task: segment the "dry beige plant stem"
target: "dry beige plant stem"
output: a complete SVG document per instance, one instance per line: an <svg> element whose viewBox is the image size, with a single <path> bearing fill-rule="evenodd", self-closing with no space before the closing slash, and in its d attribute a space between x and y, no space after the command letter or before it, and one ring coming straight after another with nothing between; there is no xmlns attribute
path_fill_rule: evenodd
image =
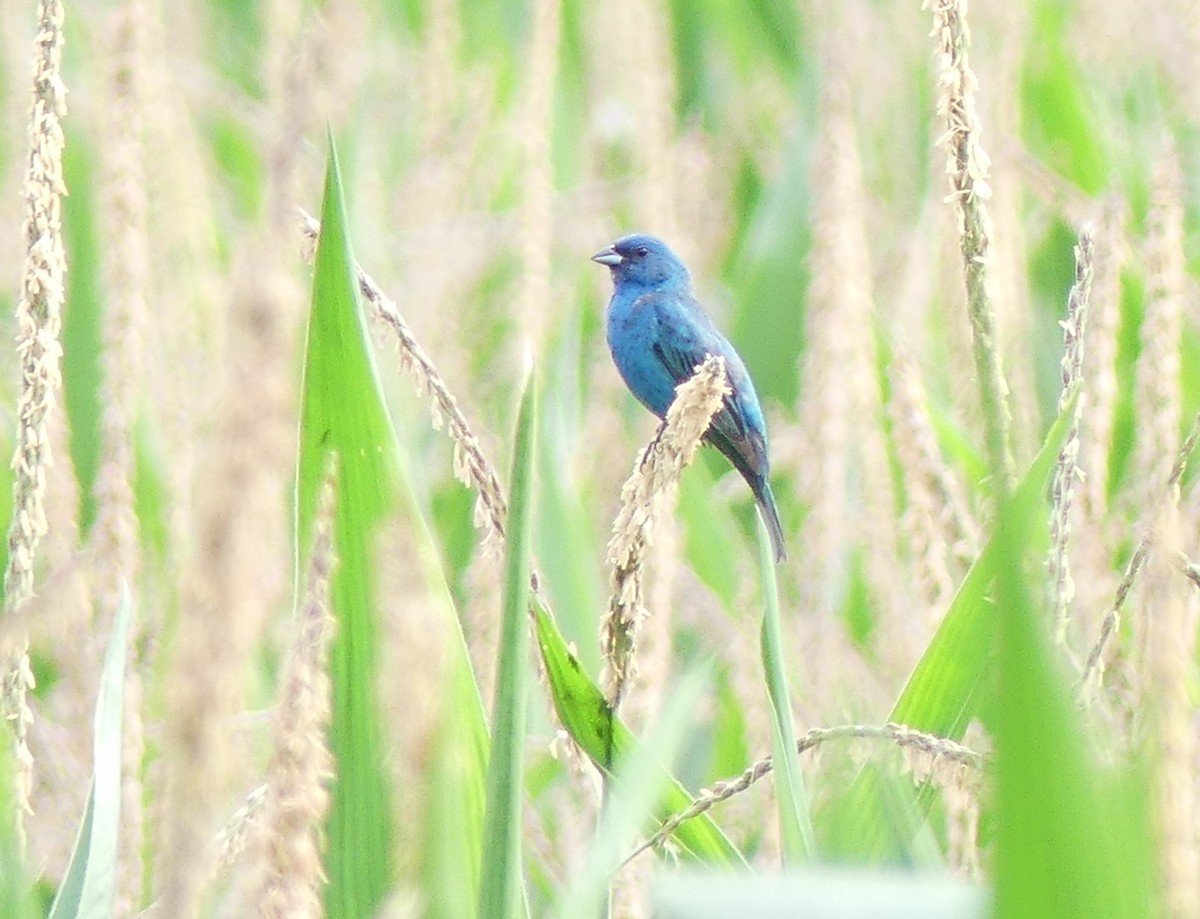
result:
<svg viewBox="0 0 1200 919"><path fill-rule="evenodd" d="M1108 643L1116 632L1120 622L1120 611L1138 575L1146 561L1155 537L1152 529L1145 529L1130 558L1117 589L1114 599L1101 624L1100 632L1087 658L1077 691L1077 698L1084 703L1092 701L1104 675L1103 657ZM1192 427L1180 448L1170 472L1167 483L1167 495L1160 498L1160 502L1177 503L1179 485L1191 454L1200 440L1200 413L1193 420Z"/></svg>
<svg viewBox="0 0 1200 919"><path fill-rule="evenodd" d="M113 12L108 137L104 150L102 190L107 244L104 248L107 289L102 366L103 386L100 428L103 461L97 471L95 491L97 505L95 531L96 564L101 584L101 610L112 611L121 593L121 581L135 582L138 563L138 525L133 496L134 461L133 435L139 397L146 312L148 263L147 214L141 96L144 12L142 0L128 0Z"/></svg>
<svg viewBox="0 0 1200 919"><path fill-rule="evenodd" d="M1118 391L1116 367L1121 298L1121 272L1128 254L1124 205L1114 200L1106 203L1095 233L1094 275L1088 325L1085 332L1083 376L1086 382L1087 404L1087 425L1081 435L1081 461L1086 474L1081 495L1083 507L1090 522L1097 523L1106 516L1110 450Z"/></svg>
<svg viewBox="0 0 1200 919"><path fill-rule="evenodd" d="M812 170L813 201L813 245L808 257L811 273L804 322L805 351L801 368L800 427L806 434L797 477L798 496L807 508L799 541L805 548L805 564L799 567L802 603L816 622L835 620L847 582L847 566L856 533L850 486L861 408L855 398L864 393L861 376L864 337L869 335L871 307L870 266L862 235L861 180L854 126L844 83L837 83L822 94L820 137ZM806 647L827 637L824 633L804 641ZM818 653L815 660L829 662L831 655ZM824 683L826 674L814 674L815 682Z"/></svg>
<svg viewBox="0 0 1200 919"><path fill-rule="evenodd" d="M729 390L722 357L710 355L696 369L692 377L677 387L677 394L656 437L641 455L621 492L621 506L613 526L606 558L612 567L609 609L601 625L601 643L606 666L602 681L607 699L614 711L620 704L634 672L638 625L648 615L644 605L643 582L646 552L653 543L655 523L673 497L680 474L691 460L714 414L719 410Z"/></svg>
<svg viewBox="0 0 1200 919"><path fill-rule="evenodd" d="M605 41L588 49L594 110L597 137L609 152L618 152L617 164L603 156L595 165L600 174L613 181L614 187L604 194L610 199L617 193L633 228L642 228L674 241L677 250L686 258L695 239L695 226L680 223L680 192L685 188L680 161L680 132L676 126L677 64L672 50L671 4L665 0L611 0L601 4L588 4L585 12L587 29L606 36ZM613 219L600 208L588 209L598 231ZM711 194L691 195L711 209L714 203Z"/></svg>
<svg viewBox="0 0 1200 919"><path fill-rule="evenodd" d="M97 609L106 623L115 612L125 585L136 586L140 565L139 531L134 492L136 470L134 439L142 374L149 268L145 156L142 121L144 105L146 8L142 0L126 0L113 13L109 68L108 137L103 147L103 209L108 243L104 248L107 295L101 361L103 385L100 431L102 459L95 481L96 508L95 540ZM125 916L136 913L142 895L144 837L142 767L145 748L142 720L142 690L138 657L140 625L135 617L128 634L122 774L121 845L117 914ZM138 603L131 604L136 618Z"/></svg>
<svg viewBox="0 0 1200 919"><path fill-rule="evenodd" d="M1158 504L1178 446L1182 416L1180 352L1186 271L1183 243L1183 183L1178 156L1170 142L1157 162L1153 179L1152 200L1147 216L1145 252L1146 268L1146 297L1141 329L1141 353L1137 363L1134 384L1134 405L1137 418L1137 436L1132 454L1129 498L1144 525L1157 518Z"/></svg>
<svg viewBox="0 0 1200 919"><path fill-rule="evenodd" d="M1063 386L1059 402L1059 412L1065 411L1072 397L1078 394L1066 438L1060 450L1052 484L1051 549L1049 563L1051 588L1053 592L1054 638L1059 645L1065 644L1071 604L1075 590L1070 571L1068 551L1071 534L1071 511L1076 483L1082 477L1078 465L1080 419L1083 411L1082 378L1084 337L1089 306L1093 271L1094 228L1089 224L1081 228L1075 250L1075 280L1068 297L1067 319L1061 323L1064 331L1065 347L1061 365Z"/></svg>
<svg viewBox="0 0 1200 919"><path fill-rule="evenodd" d="M888 723L883 725L846 725L811 729L796 740L797 754L802 754L829 741L847 739L864 739L889 741L906 752L915 753L929 758L931 765L942 759L979 772L985 771L989 763L985 756L954 741L919 731L897 723ZM682 824L710 810L713 806L745 791L773 770L773 759L768 756L755 763L736 778L715 783L712 788L699 793L691 806L665 820L652 836L639 845L621 864L627 863L648 848L662 844Z"/></svg>
<svg viewBox="0 0 1200 919"><path fill-rule="evenodd" d="M61 0L39 0L33 65L32 100L29 116L29 148L23 187L25 206L22 231L25 255L20 294L16 309L16 347L21 376L17 404L17 433L14 459L13 512L8 534L8 561L4 579L4 614L11 615L33 596L34 568L40 542L47 532L45 501L47 470L53 464L48 431L61 384L61 345L59 339L66 269L62 232L63 160L64 143L61 120L65 114L65 88L61 74L64 10ZM34 685L26 641L20 641L14 651L0 660L0 713L13 730L16 764L14 782L16 827L20 844L25 845L25 817L29 815L34 766L27 739L33 716L26 697Z"/></svg>
<svg viewBox="0 0 1200 919"><path fill-rule="evenodd" d="M197 527L194 487L201 445L208 442L216 421L218 389L195 384L208 378L219 361L216 346L222 339L227 317L224 261L219 252L221 235L215 210L220 208L219 177L209 175L209 147L179 79L179 8L172 7L170 33L163 21L162 3L149 3L145 23L145 78L141 86L146 175L148 235L153 248L149 266L151 313L145 331L143 392L152 395L140 404L145 425L156 434L163 453L156 466L166 494L163 513L171 575L184 565ZM161 635L166 611L176 605L180 578L168 577L174 585L167 603L146 605L139 613L143 630ZM160 799L157 789L151 790L152 799Z"/></svg>
<svg viewBox="0 0 1200 919"><path fill-rule="evenodd" d="M1181 533L1177 502L1160 502L1154 541L1147 564L1143 595L1148 608L1145 620L1147 630L1142 699L1137 713L1146 720L1147 735L1155 740L1152 746L1156 768L1152 777L1155 787L1159 869L1167 915L1171 919L1188 919L1200 914L1200 889L1196 884L1200 863L1195 827L1196 801L1195 767L1196 741L1189 687L1194 677L1195 622L1188 610L1188 587L1178 573L1177 549Z"/></svg>
<svg viewBox="0 0 1200 919"><path fill-rule="evenodd" d="M229 376L220 384L220 422L209 451L198 466L198 505L194 555L182 580L179 630L172 651L173 678L168 689L163 757L164 787L157 875L164 914L185 919L195 916L209 870L205 845L220 802L232 782L243 751L234 744L227 730L228 718L241 709L247 659L260 638L266 616L285 595L289 548L284 526L290 470L294 469L294 395L291 369L294 286L276 270L275 264L241 264L232 287Z"/></svg>
<svg viewBox="0 0 1200 919"><path fill-rule="evenodd" d="M937 109L946 126L941 141L947 155L946 171L951 189L949 200L954 206L964 270L968 313L972 329L972 344L982 407L990 467L1001 477L1000 488L1005 492L1011 489L1015 473L1010 440L1011 415L1008 403L1008 390L1001 363L990 280L993 227L987 204L992 192L988 183L990 160L979 140L981 129L975 105L976 77L969 64L967 51L970 43L965 0L926 0L924 6L933 12L933 36L936 40L939 93Z"/></svg>
<svg viewBox="0 0 1200 919"><path fill-rule="evenodd" d="M253 788L212 841L214 852L212 860L214 870L230 866L245 852L252 836L262 822L262 815L269 792L268 784L264 783Z"/></svg>
<svg viewBox="0 0 1200 919"><path fill-rule="evenodd" d="M440 571L431 570L419 525L400 514L377 536L375 586L378 608L388 610L379 623L382 632L377 681L382 710L404 713L389 725L390 749L386 764L392 781L392 809L395 826L420 826L427 820L435 799L431 752L445 741L443 717L453 707L444 690L453 680L451 649L458 638L453 633L457 625L455 609L440 580ZM392 859L399 879L418 878L425 855L421 834L403 833L396 836ZM493 610L500 589L497 584L488 595ZM476 682L481 688L485 685L477 669Z"/></svg>
<svg viewBox="0 0 1200 919"><path fill-rule="evenodd" d="M336 561L332 537L336 470L327 473L319 497L305 586L296 621L296 635L281 678L260 834L263 876L254 902L259 916L281 919L314 919L324 914L320 893L324 880L320 832L329 807L328 783L334 762L325 737L331 713L331 687L327 668L329 647L335 626L330 599L331 580Z"/></svg>
<svg viewBox="0 0 1200 919"><path fill-rule="evenodd" d="M820 134L813 172L812 273L808 302L806 376L801 389L821 428L804 427L811 442L808 464L816 468L820 480L807 483L806 560L802 576L807 582L804 595L820 596L822 582L827 597L831 581L846 584L845 561L856 548L869 560L864 569L881 629L878 646L896 657L888 661L906 669L911 663L913 631L904 620L910 615L906 577L900 572L900 537L888 455L874 330L876 311L868 228L869 216L852 91L846 77L835 71L821 97ZM810 519L815 532L823 546L817 553L807 538ZM839 545L837 538L842 527L847 531ZM846 41L833 41L833 47L845 46ZM820 616L823 604L811 611ZM839 449L844 456L830 460Z"/></svg>
<svg viewBox="0 0 1200 919"><path fill-rule="evenodd" d="M892 386L889 407L895 447L899 459L907 500L901 523L910 551L910 562L918 589L927 603L929 624L933 625L940 619L954 591L958 576L978 554L981 542L978 526L970 510L964 488L941 454L919 370L909 357L898 352L890 368Z"/></svg>
<svg viewBox="0 0 1200 919"><path fill-rule="evenodd" d="M633 105L636 111L637 141L632 147L632 154L639 159L640 175L632 202L641 226L654 227L669 239L682 234L690 238L692 228L680 226L677 215L677 179L673 161L676 150L675 114L676 80L674 55L670 53L671 41L671 15L664 0L624 0L617 12L624 22L620 38L627 50Z"/></svg>
<svg viewBox="0 0 1200 919"><path fill-rule="evenodd" d="M994 305L997 341L1010 391L1012 451L1020 463L1036 452L1043 408L1037 394L1038 350L1028 346L1034 335L1034 311L1030 294L1028 254L1035 250L1026 233L1033 224L1027 218L1025 203L1027 193L1008 147L1008 139L1022 135L1023 102L1022 74L1026 66L1027 46L1033 18L1025 4L976 4L972 10L979 15L975 25L990 38L985 81L989 93L979 102L999 155L992 161L990 186L993 193L989 203L994 229L989 284Z"/></svg>
<svg viewBox="0 0 1200 919"><path fill-rule="evenodd" d="M521 287L518 303L518 326L531 337L533 354L540 354L552 309L550 286L551 275L550 256L553 249L553 214L554 174L550 145L553 129L553 98L558 56L561 0L538 0L532 4L533 23L530 44L526 56L527 71L524 88L525 95L519 132L523 146L521 214Z"/></svg>
<svg viewBox="0 0 1200 919"><path fill-rule="evenodd" d="M1119 535L1117 515L1109 514L1108 499L1109 469L1118 386L1116 367L1121 297L1121 271L1127 253L1123 207L1115 198L1104 203L1096 220L1090 305L1083 343L1081 410L1085 412L1079 435L1078 464L1083 476L1076 488L1069 553L1071 573L1076 590L1071 606L1073 648L1077 648L1078 636L1095 632L1114 594L1120 573L1114 569L1113 544Z"/></svg>

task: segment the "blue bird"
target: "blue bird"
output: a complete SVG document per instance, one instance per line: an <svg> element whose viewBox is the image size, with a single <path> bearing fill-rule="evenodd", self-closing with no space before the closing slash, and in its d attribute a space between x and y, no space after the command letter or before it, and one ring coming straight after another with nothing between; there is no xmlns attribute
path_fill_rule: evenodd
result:
<svg viewBox="0 0 1200 919"><path fill-rule="evenodd" d="M777 563L786 557L783 533L769 481L769 455L765 422L753 383L740 356L703 311L692 291L690 275L682 260L661 240L651 235L629 235L592 256L592 260L610 268L614 286L606 321L607 340L615 365L635 398L662 419L676 396L675 387L692 376L696 367L710 354L723 357L730 390L703 439L718 448L749 484L769 533Z"/></svg>

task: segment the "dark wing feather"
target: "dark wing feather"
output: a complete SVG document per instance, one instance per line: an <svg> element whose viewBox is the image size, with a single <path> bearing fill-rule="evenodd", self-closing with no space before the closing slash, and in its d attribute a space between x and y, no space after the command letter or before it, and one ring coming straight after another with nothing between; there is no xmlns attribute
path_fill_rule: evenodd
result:
<svg viewBox="0 0 1200 919"><path fill-rule="evenodd" d="M766 450L762 438L750 429L735 400L736 390L725 396L722 408L714 417L704 438L719 449L748 481L762 476ZM669 373L677 386L691 377L710 352L706 350L677 347L659 342L653 344L653 352Z"/></svg>
<svg viewBox="0 0 1200 919"><path fill-rule="evenodd" d="M748 423L740 405L738 386L746 372L735 355L732 366L728 359L726 365L731 393L725 396L722 408L714 417L704 438L725 456L749 484L769 532L777 562L786 559L785 540L777 509L767 477L768 459L765 437L759 427ZM661 336L652 346L652 352L677 386L692 376L696 369L710 353L729 354L729 348L698 308L691 317L690 335L685 338L675 337L671 343L664 343ZM660 325L669 326L671 317L659 314Z"/></svg>

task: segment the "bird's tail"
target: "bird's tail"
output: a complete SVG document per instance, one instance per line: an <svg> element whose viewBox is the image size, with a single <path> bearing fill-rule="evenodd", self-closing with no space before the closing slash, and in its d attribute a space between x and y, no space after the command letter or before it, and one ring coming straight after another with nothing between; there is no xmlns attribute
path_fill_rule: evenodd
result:
<svg viewBox="0 0 1200 919"><path fill-rule="evenodd" d="M776 563L784 561L787 556L783 532L774 497L768 481L765 477L756 477L752 489L764 523L771 539Z"/></svg>

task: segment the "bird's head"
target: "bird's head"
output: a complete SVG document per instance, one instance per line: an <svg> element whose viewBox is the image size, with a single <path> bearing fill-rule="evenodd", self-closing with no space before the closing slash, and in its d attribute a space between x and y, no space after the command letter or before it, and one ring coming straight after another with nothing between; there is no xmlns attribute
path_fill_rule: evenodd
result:
<svg viewBox="0 0 1200 919"><path fill-rule="evenodd" d="M635 234L620 238L610 246L592 256L592 260L610 268L615 284L626 282L648 288L661 288L674 286L687 287L690 283L688 271L678 256L660 238L643 234Z"/></svg>

